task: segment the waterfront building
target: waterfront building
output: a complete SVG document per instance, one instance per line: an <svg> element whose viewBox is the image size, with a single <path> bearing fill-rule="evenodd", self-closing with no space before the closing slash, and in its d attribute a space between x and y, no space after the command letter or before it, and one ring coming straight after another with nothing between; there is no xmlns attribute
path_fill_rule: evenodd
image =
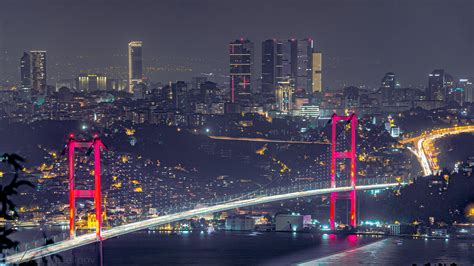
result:
<svg viewBox="0 0 474 266"><path fill-rule="evenodd" d="M311 216L309 215L291 214L278 214L275 218L275 230L278 231L284 231L293 232L300 231L309 224L311 224Z"/></svg>
<svg viewBox="0 0 474 266"><path fill-rule="evenodd" d="M230 216L226 218L225 222L225 226L226 230L239 231L250 231L255 229L255 221L253 218L245 216Z"/></svg>

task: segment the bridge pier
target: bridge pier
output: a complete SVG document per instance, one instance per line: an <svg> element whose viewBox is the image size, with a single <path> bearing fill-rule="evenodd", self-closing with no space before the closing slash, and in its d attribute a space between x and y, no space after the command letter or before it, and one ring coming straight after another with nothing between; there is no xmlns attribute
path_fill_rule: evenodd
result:
<svg viewBox="0 0 474 266"><path fill-rule="evenodd" d="M337 193L333 192L330 195L330 228L331 230L335 230L335 213L336 201Z"/></svg>

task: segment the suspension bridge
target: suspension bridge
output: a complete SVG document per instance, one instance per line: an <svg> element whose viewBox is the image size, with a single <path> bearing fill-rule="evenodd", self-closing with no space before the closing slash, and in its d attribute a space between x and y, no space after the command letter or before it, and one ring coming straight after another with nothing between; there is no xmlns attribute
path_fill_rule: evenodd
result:
<svg viewBox="0 0 474 266"><path fill-rule="evenodd" d="M355 187L350 186L350 182L336 182L337 187L331 187L329 182L323 182L287 187L269 189L240 195L230 196L220 202L217 200L205 203L190 204L179 207L175 207L166 211L165 215L107 229L101 231L101 241L122 235L182 220L189 219L193 217L250 206L299 198L335 193L348 193L355 190L365 190L380 189L396 187L406 184L409 180L398 180L387 178L368 178L366 179L361 179ZM97 241L96 233L89 233L51 244L34 248L5 257L5 263L10 264L16 264L48 256L93 243Z"/></svg>
<svg viewBox="0 0 474 266"><path fill-rule="evenodd" d="M357 117L353 114L346 116L339 116L334 114L331 119L332 127L331 150L331 164L329 178L323 176L318 179L323 181L264 189L222 198L193 203L189 203L161 210L162 215L103 230L102 229L101 211L100 152L106 148L98 136L94 136L93 141L77 141L72 134L65 148L69 150L70 213L69 211L70 227L69 238L64 240L38 247L34 246L5 257L4 262L8 264L15 264L37 259L48 256L93 243L126 234L194 217L250 206L299 198L330 194L330 229L335 230L335 217L336 199L350 199L350 224L354 229L357 225L356 214L356 191L363 190L381 189L395 187L407 184L409 180L390 178L366 178L357 180L356 160L356 139ZM89 153L94 152L94 168L95 188L91 190L77 190L74 186L74 157L75 149L89 149ZM96 217L95 232L76 236L75 223L75 198L94 198ZM345 128L350 127L350 141L348 149L338 150L337 127L343 122ZM337 178L338 159L348 159L350 163L348 175L342 178ZM259 142L267 141L258 139Z"/></svg>

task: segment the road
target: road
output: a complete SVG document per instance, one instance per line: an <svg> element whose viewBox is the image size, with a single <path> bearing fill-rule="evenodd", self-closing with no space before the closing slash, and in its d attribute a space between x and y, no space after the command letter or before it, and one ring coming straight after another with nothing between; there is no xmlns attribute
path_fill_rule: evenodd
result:
<svg viewBox="0 0 474 266"><path fill-rule="evenodd" d="M453 135L464 133L474 133L474 125L468 125L466 126L456 126L448 128L438 129L433 130L429 132L426 132L419 136L405 139L399 142L405 144L413 144L414 148L410 150L414 153L418 160L422 168L424 177L432 174L437 172L439 169L437 154L435 143L438 139L448 136Z"/></svg>
<svg viewBox="0 0 474 266"><path fill-rule="evenodd" d="M326 194L333 192L340 192L351 191L353 187L338 187L336 188L329 188L317 189L299 192L295 192L278 195L266 196L258 196L254 198L229 202L207 207L205 206L194 209L173 214L165 215L145 220L115 227L110 229L104 230L102 233L103 240L153 227L208 214L249 206L272 202L317 195ZM28 261L37 259L55 254L81 246L87 245L96 242L95 232L79 236L71 240L66 240L45 246L40 247L5 257L5 264L17 264ZM380 189L399 186L401 183L389 183L385 184L362 185L355 188L358 190L363 190Z"/></svg>

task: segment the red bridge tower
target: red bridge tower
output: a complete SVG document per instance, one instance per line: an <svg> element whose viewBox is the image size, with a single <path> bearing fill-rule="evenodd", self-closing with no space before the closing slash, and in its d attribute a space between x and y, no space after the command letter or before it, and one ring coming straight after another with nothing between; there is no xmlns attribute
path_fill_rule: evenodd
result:
<svg viewBox="0 0 474 266"><path fill-rule="evenodd" d="M70 224L70 238L72 239L76 237L75 218L75 204L76 198L93 198L95 207L96 219L95 227L96 231L96 235L98 239L101 239L102 220L101 201L101 179L100 156L101 148L107 149L100 139L95 134L92 141L83 141L75 140L74 135L70 134L67 146L69 153L69 177L70 199L70 210L69 214ZM81 190L75 189L74 181L75 171L75 160L74 162L75 149L88 149L87 155L94 151L94 168L95 190Z"/></svg>
<svg viewBox="0 0 474 266"><path fill-rule="evenodd" d="M332 188L336 188L336 163L338 158L346 159L350 159L350 182L352 190L347 193L342 193L334 192L330 194L330 226L331 230L335 230L335 215L336 199L349 198L351 207L350 216L350 224L352 227L356 227L356 189L355 191L357 173L356 164L357 159L356 154L356 136L357 118L355 112L348 116L339 116L334 113L332 117L332 122L331 161L330 184ZM351 134L351 146L349 151L336 151L337 141L337 124L342 121L345 125L350 126Z"/></svg>

